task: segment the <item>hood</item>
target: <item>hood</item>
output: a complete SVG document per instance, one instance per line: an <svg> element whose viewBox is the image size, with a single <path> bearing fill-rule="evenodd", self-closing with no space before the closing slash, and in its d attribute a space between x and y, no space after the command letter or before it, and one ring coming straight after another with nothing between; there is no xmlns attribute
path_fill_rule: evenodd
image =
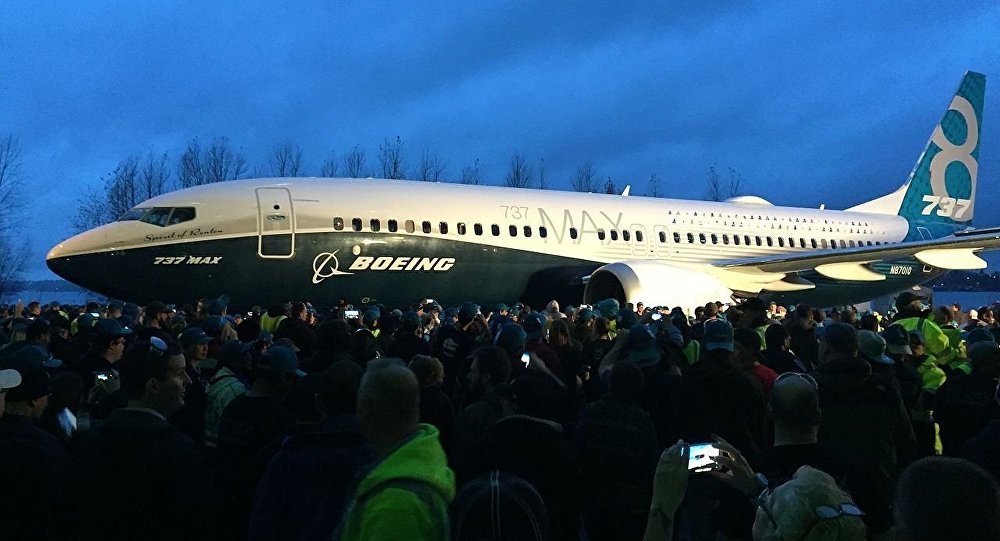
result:
<svg viewBox="0 0 1000 541"><path fill-rule="evenodd" d="M357 496L358 500L382 484L395 479L411 479L425 482L437 490L444 500L450 503L454 498L456 490L454 472L448 467L446 458L440 443L438 429L432 425L420 424L414 434L392 453L387 456L363 479L358 488Z"/></svg>

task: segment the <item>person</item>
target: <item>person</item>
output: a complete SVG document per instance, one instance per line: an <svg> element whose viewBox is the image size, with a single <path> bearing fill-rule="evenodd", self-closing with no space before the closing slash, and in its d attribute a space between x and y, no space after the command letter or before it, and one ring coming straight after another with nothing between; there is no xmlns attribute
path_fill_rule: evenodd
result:
<svg viewBox="0 0 1000 541"><path fill-rule="evenodd" d="M471 352L478 346L489 342L488 330L480 312L479 306L470 302L462 303L457 315L458 319L454 324L442 325L437 331L431 343L432 355L443 363L445 371L443 388L446 393L457 398L461 394L462 377L468 370L466 359Z"/></svg>
<svg viewBox="0 0 1000 541"><path fill-rule="evenodd" d="M455 412L451 400L442 390L442 385L444 374L444 368L440 361L433 357L422 355L416 355L408 362L408 367L416 376L420 385L420 422L432 425L438 429L442 446L447 454L452 441L455 418Z"/></svg>
<svg viewBox="0 0 1000 541"><path fill-rule="evenodd" d="M186 399L182 408L173 414L171 421L183 432L199 443L204 441L207 398L207 391L210 381L208 377L202 373L202 363L208 359L208 345L211 339L201 327L189 327L180 334L180 343L183 348L186 365L185 369L191 382L186 392Z"/></svg>
<svg viewBox="0 0 1000 541"><path fill-rule="evenodd" d="M90 339L90 349L77 365L76 370L84 380L85 395L90 398L96 384L98 374L109 374L115 371L115 364L122 359L126 346L126 337L131 334L131 330L123 328L117 320L111 319L99 319L92 328L89 335Z"/></svg>
<svg viewBox="0 0 1000 541"><path fill-rule="evenodd" d="M734 342L735 346L734 359L736 365L740 367L749 375L759 382L763 391L765 398L769 395L774 382L778 377L777 373L762 363L763 358L761 354L761 333L754 329L739 328L734 330Z"/></svg>
<svg viewBox="0 0 1000 541"><path fill-rule="evenodd" d="M5 369L0 369L0 416L2 416L5 410L5 400L7 391L11 389L15 388L21 384L22 378L20 374L17 370L4 368Z"/></svg>
<svg viewBox="0 0 1000 541"><path fill-rule="evenodd" d="M1000 488L995 480L983 469L968 461L950 457L927 457L911 464L900 477L895 500L896 534L899 541L935 541L945 539L960 539L964 541L992 541L1000 539Z"/></svg>
<svg viewBox="0 0 1000 541"><path fill-rule="evenodd" d="M758 498L756 515L753 527L753 540L796 539L804 541L817 541L831 539L842 541L866 541L867 529L863 521L864 511L856 505L849 494L836 484L832 476L807 465L799 468L792 479L772 490L765 490Z"/></svg>
<svg viewBox="0 0 1000 541"><path fill-rule="evenodd" d="M611 370L609 391L605 397L587 406L581 418L574 437L574 447L577 459L577 474L582 492L584 525L589 539L638 539L644 531L651 495L651 480L659 455L659 442L650 416L639 404L644 378L641 370L634 363L621 363Z"/></svg>
<svg viewBox="0 0 1000 541"><path fill-rule="evenodd" d="M703 343L704 351L699 362L684 369L681 383L678 388L677 409L675 417L678 421L681 437L687 441L708 441L712 434L719 434L750 455L764 444L764 418L766 402L760 385L735 366L731 358L735 349L732 326L726 320L714 319L705 321Z"/></svg>
<svg viewBox="0 0 1000 541"><path fill-rule="evenodd" d="M923 304L924 297L912 291L904 291L898 295L895 302L897 313L892 322L901 326L908 332L916 331L921 334L926 353L935 357L949 358L952 356L951 343L948 337L934 321L930 310L925 308Z"/></svg>
<svg viewBox="0 0 1000 541"><path fill-rule="evenodd" d="M143 323L142 327L136 330L137 339L141 341L148 341L151 337L155 336L165 341L172 339L167 331L172 313L162 301L151 301L147 305L144 311Z"/></svg>
<svg viewBox="0 0 1000 541"><path fill-rule="evenodd" d="M474 401L459 412L454 422L454 438L451 447L452 462L462 478L467 472L472 458L470 454L479 440L493 424L505 415L504 403L500 395L500 388L507 383L511 373L511 363L503 349L496 346L489 346L477 350L474 354L468 377L468 391L465 395Z"/></svg>
<svg viewBox="0 0 1000 541"><path fill-rule="evenodd" d="M424 340L421 328L421 318L415 311L408 311L402 315L399 326L395 334L395 338L387 350L387 355L409 361L417 355L431 356L431 346Z"/></svg>
<svg viewBox="0 0 1000 541"><path fill-rule="evenodd" d="M1000 346L990 340L983 340L972 345L969 351L972 372L967 375L956 370L941 386L936 395L936 406L934 418L940 426L940 435L943 446L943 454L950 456L958 456L964 444L978 434L992 421L1000 418L1000 407L996 399L997 379L1000 375Z"/></svg>
<svg viewBox="0 0 1000 541"><path fill-rule="evenodd" d="M769 368L779 375L788 372L807 372L806 366L801 362L791 350L791 339L788 331L782 324L774 323L767 327L764 334L765 346L762 356L761 364Z"/></svg>
<svg viewBox="0 0 1000 541"><path fill-rule="evenodd" d="M272 456L278 451L282 438L294 428L296 419L294 412L286 405L286 399L298 378L306 375L298 369L298 361L294 351L284 346L274 345L265 351L255 366L256 379L248 392L232 400L223 412L219 423L217 457L224 517L234 526L225 532L227 539L246 539L246 521L242 519L248 515L256 486Z"/></svg>
<svg viewBox="0 0 1000 541"><path fill-rule="evenodd" d="M312 355L302 360L299 368L308 373L321 373L334 363L343 360L351 360L351 332L347 323L342 319L330 319L320 324L316 331L317 347Z"/></svg>
<svg viewBox="0 0 1000 541"><path fill-rule="evenodd" d="M244 344L235 339L224 344L219 356L219 369L209 382L206 394L204 442L211 447L217 446L219 424L224 411L231 402L246 392L245 381L249 368L251 344Z"/></svg>
<svg viewBox="0 0 1000 541"><path fill-rule="evenodd" d="M170 341L164 349L145 344L123 363L121 370L122 388L128 398L127 407L115 409L104 424L81 434L73 452L73 469L75 476L76 525L73 539L129 540L134 539L213 539L217 519L214 509L213 477L196 443L166 420L184 404L186 387L191 383L180 346Z"/></svg>
<svg viewBox="0 0 1000 541"><path fill-rule="evenodd" d="M529 541L544 541L549 539L548 515L541 495L528 481L511 473L495 470L477 477L464 484L454 500L451 529L454 541L479 541L485 539L513 539Z"/></svg>
<svg viewBox="0 0 1000 541"><path fill-rule="evenodd" d="M916 440L899 391L884 380L872 376L871 364L858 357L858 334L853 327L840 323L834 323L826 327L821 347L820 366L813 374L819 386L820 405L823 413L823 421L818 432L818 442L840 456L850 456L872 466L872 480L877 503L868 507L866 521L873 533L882 534L891 526L891 507L893 490L899 471L916 457Z"/></svg>
<svg viewBox="0 0 1000 541"><path fill-rule="evenodd" d="M310 356L317 349L317 335L307 322L309 316L306 304L301 302L297 302L292 305L291 316L281 321L274 333L274 339L289 338L300 350L298 354L300 359L304 359Z"/></svg>
<svg viewBox="0 0 1000 541"><path fill-rule="evenodd" d="M357 407L361 430L372 446L378 460L357 485L335 537L345 541L391 539L432 540L450 540L450 526L448 508L456 493L454 472L448 467L444 452L439 442L437 428L419 423L419 385L415 376L410 370L394 362L379 361L370 366L359 386Z"/></svg>
<svg viewBox="0 0 1000 541"><path fill-rule="evenodd" d="M356 413L358 389L363 373L362 369L350 360L341 360L334 363L322 373L319 391L314 398L323 418L319 425L307 433L290 436L283 441L281 448L268 465L257 490L250 516L249 540L256 541L285 539L324 541L329 540L348 500L351 484L360 471L375 459L371 446L362 435Z"/></svg>
<svg viewBox="0 0 1000 541"><path fill-rule="evenodd" d="M818 347L817 324L814 310L810 306L803 304L798 304L794 312L794 317L787 327L790 338L790 348L810 371L817 366L819 354Z"/></svg>

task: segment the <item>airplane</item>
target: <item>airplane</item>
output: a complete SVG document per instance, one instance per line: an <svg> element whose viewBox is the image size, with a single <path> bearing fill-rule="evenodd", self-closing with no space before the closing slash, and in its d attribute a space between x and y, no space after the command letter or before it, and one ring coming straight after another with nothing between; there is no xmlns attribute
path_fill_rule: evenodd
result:
<svg viewBox="0 0 1000 541"><path fill-rule="evenodd" d="M358 305L407 306L428 294L448 306L471 299L484 304L524 300L538 306L551 299L592 304L606 298L656 305L689 307L755 295L784 304L843 305L894 293L938 277L949 270L986 268L978 253L1000 247L1000 229L974 230L969 227L974 216L985 75L968 71L904 185L892 193L842 211L774 206L760 197L746 196L715 202L394 180L273 178L228 181L174 191L140 203L116 221L79 234L51 248L46 263L57 275L95 292L141 304L156 299L179 300L228 294L234 306L267 305L306 299L318 306L333 305L342 297Z"/></svg>

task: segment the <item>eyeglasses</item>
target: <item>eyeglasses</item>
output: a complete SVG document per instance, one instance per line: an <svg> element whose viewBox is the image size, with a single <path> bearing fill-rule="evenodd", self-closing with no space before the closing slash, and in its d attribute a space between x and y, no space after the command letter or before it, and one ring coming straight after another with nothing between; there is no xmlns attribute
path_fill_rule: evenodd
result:
<svg viewBox="0 0 1000 541"><path fill-rule="evenodd" d="M775 379L775 384L783 380L786 380L795 377L800 378L806 381L811 385L813 389L818 391L818 384L816 380L810 375L805 373L789 372L785 372Z"/></svg>

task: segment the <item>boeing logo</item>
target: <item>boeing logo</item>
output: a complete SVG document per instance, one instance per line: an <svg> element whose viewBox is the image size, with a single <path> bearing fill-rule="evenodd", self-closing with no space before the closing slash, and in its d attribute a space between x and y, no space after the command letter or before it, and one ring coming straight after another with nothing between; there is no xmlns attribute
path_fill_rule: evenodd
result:
<svg viewBox="0 0 1000 541"><path fill-rule="evenodd" d="M350 264L349 271L416 271L447 272L454 266L456 259L450 257L434 258L405 256L401 257L383 256L379 257L365 256L359 256ZM317 284L330 277L344 275L351 275L355 273L339 271L339 261L336 256L339 250L332 253L324 252L319 254L314 258L312 283Z"/></svg>
<svg viewBox="0 0 1000 541"><path fill-rule="evenodd" d="M339 261L336 256L338 250L331 253L326 252L318 254L314 259L313 264L313 273L312 284L320 284L324 279L334 276L345 275L349 275L354 273L339 271ZM330 263L332 259L333 264Z"/></svg>

